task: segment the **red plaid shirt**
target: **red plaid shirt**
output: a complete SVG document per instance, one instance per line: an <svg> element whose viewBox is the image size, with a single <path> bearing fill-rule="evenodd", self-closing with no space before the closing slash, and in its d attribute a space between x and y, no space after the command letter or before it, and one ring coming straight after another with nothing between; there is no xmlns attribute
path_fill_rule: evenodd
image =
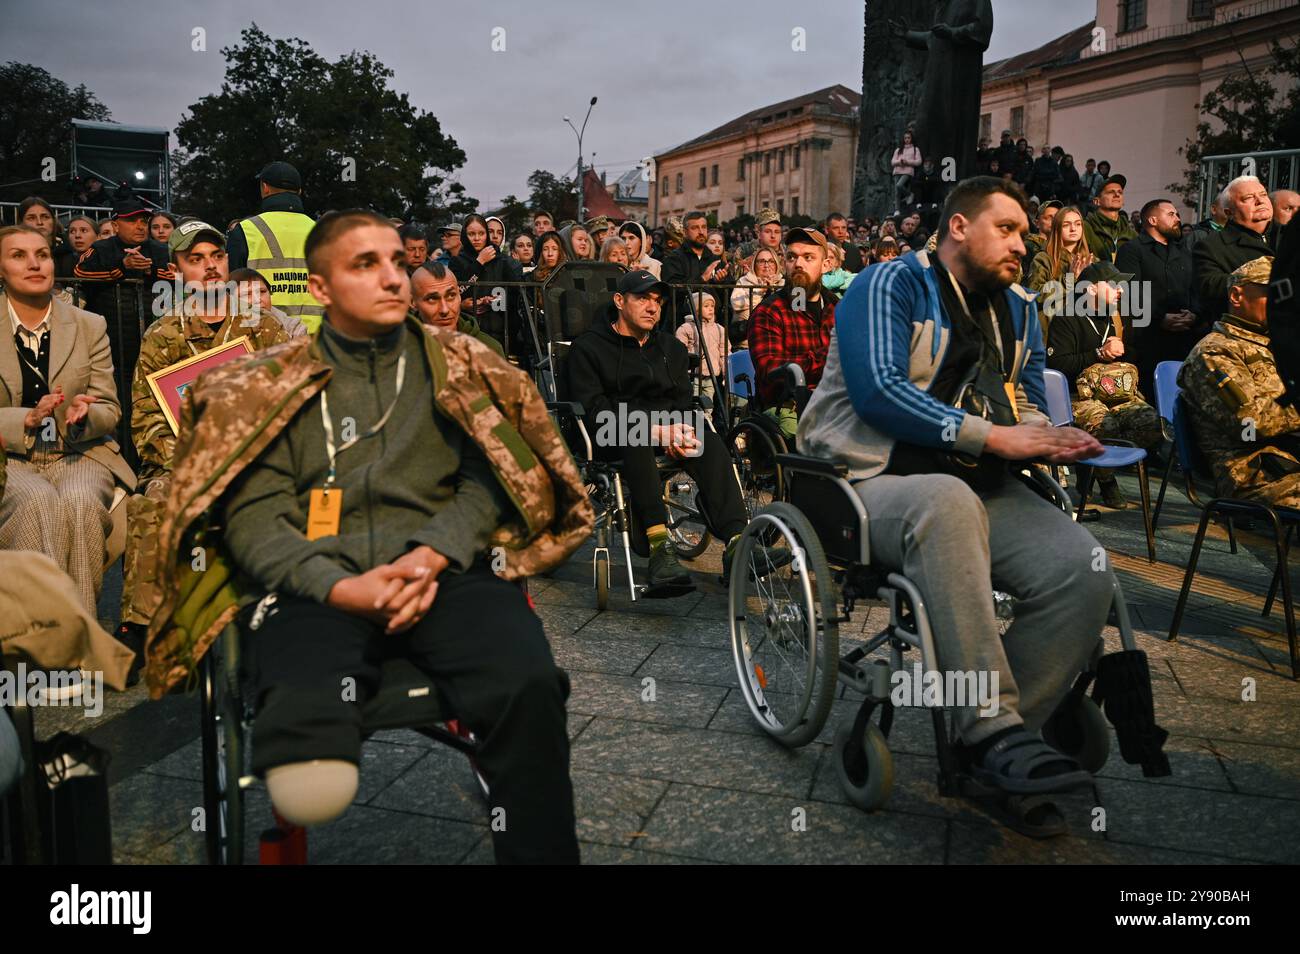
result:
<svg viewBox="0 0 1300 954"><path fill-rule="evenodd" d="M834 302L823 292L820 299L821 313L819 321L811 309L798 311L792 307L789 290L783 290L754 308L748 333L751 356L756 372L758 393L766 404L774 400L775 387L767 377L785 364L793 363L802 367L808 387L813 387L820 381L826 362L834 319Z"/></svg>

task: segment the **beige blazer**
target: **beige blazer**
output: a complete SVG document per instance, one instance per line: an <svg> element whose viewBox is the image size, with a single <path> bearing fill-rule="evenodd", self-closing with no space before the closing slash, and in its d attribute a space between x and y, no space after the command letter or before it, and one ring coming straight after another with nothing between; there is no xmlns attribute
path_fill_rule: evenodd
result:
<svg viewBox="0 0 1300 954"><path fill-rule="evenodd" d="M66 447L104 464L127 490L134 490L136 477L121 455L120 448L113 436L121 416L105 319L54 298L50 319L50 388L61 385L67 400L55 412L57 427ZM22 407L22 377L17 348L11 329L6 296L0 292L0 437L7 455L20 459L28 456L24 419L30 409ZM83 393L99 398L80 425L70 431L66 423L66 413L71 397Z"/></svg>

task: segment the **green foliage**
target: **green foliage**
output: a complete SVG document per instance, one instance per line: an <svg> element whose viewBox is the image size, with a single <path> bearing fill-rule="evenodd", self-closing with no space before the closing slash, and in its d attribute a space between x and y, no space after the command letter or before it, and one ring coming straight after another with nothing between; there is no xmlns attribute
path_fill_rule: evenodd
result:
<svg viewBox="0 0 1300 954"><path fill-rule="evenodd" d="M545 170L536 170L526 179L530 191L528 205L530 210L544 209L552 214L557 225L564 219L572 219L576 216L577 200L575 184L567 179L562 179Z"/></svg>
<svg viewBox="0 0 1300 954"><path fill-rule="evenodd" d="M408 220L439 221L476 210L477 204L451 176L467 159L453 139L442 132L436 116L413 108L406 94L388 88L394 73L370 53L353 51L330 63L300 39L273 39L254 24L241 32L241 42L221 50L228 66L222 88L193 104L176 129L180 148L176 207L220 224L254 212L258 203L256 173L268 162L281 159L292 163L302 175L304 201L311 212L362 206Z"/></svg>
<svg viewBox="0 0 1300 954"><path fill-rule="evenodd" d="M531 224L531 212L528 206L512 193L504 198L500 207L491 213L502 219L505 225L507 244L522 231L529 231Z"/></svg>
<svg viewBox="0 0 1300 954"><path fill-rule="evenodd" d="M70 201L72 119L110 121L110 110L83 85L72 88L45 70L33 65L11 61L0 66L0 184L0 199L16 201L34 193L56 203ZM55 158L56 182L47 182L42 179L46 156Z"/></svg>
<svg viewBox="0 0 1300 954"><path fill-rule="evenodd" d="M1250 71L1242 70L1230 74L1197 105L1202 118L1196 126L1196 136L1178 150L1188 161L1183 180L1166 186L1194 207L1198 204L1201 186L1200 162L1204 157L1300 148L1300 48L1274 41L1269 49L1273 61L1263 70ZM1277 183L1265 183L1271 188L1277 188Z"/></svg>

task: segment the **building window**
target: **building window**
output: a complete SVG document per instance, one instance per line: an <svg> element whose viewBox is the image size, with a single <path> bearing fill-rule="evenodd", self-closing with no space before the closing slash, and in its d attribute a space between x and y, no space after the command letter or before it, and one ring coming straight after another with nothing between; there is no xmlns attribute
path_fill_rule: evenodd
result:
<svg viewBox="0 0 1300 954"><path fill-rule="evenodd" d="M800 214L799 209L799 196L794 196L791 200L791 212L793 216L797 216Z"/></svg>
<svg viewBox="0 0 1300 954"><path fill-rule="evenodd" d="M1208 19L1213 19L1214 15L1215 0L1189 0L1187 16L1189 20Z"/></svg>
<svg viewBox="0 0 1300 954"><path fill-rule="evenodd" d="M735 217L739 218L745 214L745 205L742 203L737 203L736 208Z"/></svg>
<svg viewBox="0 0 1300 954"><path fill-rule="evenodd" d="M785 159L786 151L783 147L778 154L778 171L785 171Z"/></svg>
<svg viewBox="0 0 1300 954"><path fill-rule="evenodd" d="M738 160L737 173L737 181L745 181L745 160L743 157Z"/></svg>
<svg viewBox="0 0 1300 954"><path fill-rule="evenodd" d="M684 180L684 173L677 173L675 183L675 191L679 194L683 192Z"/></svg>
<svg viewBox="0 0 1300 954"><path fill-rule="evenodd" d="M662 182L661 195L665 196L669 195L670 187L669 180L665 177Z"/></svg>
<svg viewBox="0 0 1300 954"><path fill-rule="evenodd" d="M979 138L987 140L991 139L992 118L991 113L985 113L980 116Z"/></svg>
<svg viewBox="0 0 1300 954"><path fill-rule="evenodd" d="M1147 5L1146 0L1121 0L1119 33L1124 33L1144 29L1146 25L1146 19Z"/></svg>
<svg viewBox="0 0 1300 954"><path fill-rule="evenodd" d="M719 168L718 164L713 164L710 171L711 183L712 186L717 186L719 183Z"/></svg>
<svg viewBox="0 0 1300 954"><path fill-rule="evenodd" d="M1022 137L1024 133L1024 106L1012 107L1011 113L1010 126L1013 137Z"/></svg>
<svg viewBox="0 0 1300 954"><path fill-rule="evenodd" d="M702 189L706 187L706 180L707 172L706 167L701 167L699 171L699 188Z"/></svg>
<svg viewBox="0 0 1300 954"><path fill-rule="evenodd" d="M784 214L784 198L777 198L777 210L778 214Z"/></svg>
<svg viewBox="0 0 1300 954"><path fill-rule="evenodd" d="M764 153L763 175L767 175L771 173L771 152Z"/></svg>
<svg viewBox="0 0 1300 954"><path fill-rule="evenodd" d="M800 168L801 160L801 154L800 146L796 145L793 150L793 167L796 171Z"/></svg>

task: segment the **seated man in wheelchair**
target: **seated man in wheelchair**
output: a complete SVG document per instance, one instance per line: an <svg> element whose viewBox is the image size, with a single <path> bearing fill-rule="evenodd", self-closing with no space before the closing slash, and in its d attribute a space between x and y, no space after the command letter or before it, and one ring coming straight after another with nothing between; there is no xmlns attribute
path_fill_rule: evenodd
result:
<svg viewBox="0 0 1300 954"><path fill-rule="evenodd" d="M749 329L749 345L755 370L757 393L767 414L776 419L785 438L791 441L795 438L798 414L807 400L807 392L815 387L821 379L835 322L835 302L830 294L824 292L822 277L829 246L824 236L815 229L792 228L784 236L786 281L782 290L764 300L754 308ZM803 371L803 385L792 396L779 380L778 370L793 364Z"/></svg>
<svg viewBox="0 0 1300 954"><path fill-rule="evenodd" d="M1268 292L1273 260L1263 255L1237 268L1231 275L1227 311L1214 326L1212 332L1195 344L1179 371L1178 384L1186 391L1187 405L1199 447L1212 466L1218 492L1223 496L1260 500L1270 505L1300 507L1300 413L1295 406L1277 403L1285 389L1269 345Z"/></svg>
<svg viewBox="0 0 1300 954"><path fill-rule="evenodd" d="M678 462L698 485L700 507L713 534L727 543L723 563L724 577L729 575L735 542L749 521L724 441L705 423L705 416L693 403L687 348L659 325L661 310L672 289L647 271L635 270L622 275L605 320L598 320L572 343L566 362L570 397L582 406L597 458L622 462L634 519L645 534L650 548L648 596L675 597L694 591L689 575L678 561L669 538L663 488L655 455L662 452Z"/></svg>
<svg viewBox="0 0 1300 954"><path fill-rule="evenodd" d="M323 215L305 242L311 289L326 309L319 335L294 341L204 375L187 395L173 486L159 550L189 563L186 523L202 508L224 502L223 552L263 598L253 619L249 642L254 685L253 765L281 816L299 825L322 823L344 812L357 791L362 705L376 690L381 658L395 643L434 680L450 711L482 741L476 759L505 822L493 835L498 862L574 862L578 861L566 727L567 678L554 662L541 624L515 580L559 563L591 533L592 516L579 475L529 378L468 336L433 333L408 316L411 300L402 242L390 222L370 211L353 210ZM148 680L155 696L185 677L185 576L163 567L164 603L152 621ZM218 469L233 458L235 474Z"/></svg>
<svg viewBox="0 0 1300 954"><path fill-rule="evenodd" d="M1098 440L1077 428L1054 428L1025 394L1043 394L1041 330L1030 297L1014 284L1027 226L1026 200L1018 186L985 176L959 182L944 204L936 254L921 252L864 272L842 299L825 374L799 422L799 451L844 463L867 512L872 564L906 575L925 597L939 661L945 671L995 674L1000 695L994 713L982 716L973 707L953 710L960 770L992 792L994 808L1019 825L1051 829L1060 812L1040 797L1088 785L1090 774L1045 743L1038 733L1094 653L1112 601L1112 577L1102 549L1087 531L1012 475L1014 463L1033 461L1071 463L1100 453ZM1018 598L1014 624L1000 637L992 594L994 588Z"/></svg>

